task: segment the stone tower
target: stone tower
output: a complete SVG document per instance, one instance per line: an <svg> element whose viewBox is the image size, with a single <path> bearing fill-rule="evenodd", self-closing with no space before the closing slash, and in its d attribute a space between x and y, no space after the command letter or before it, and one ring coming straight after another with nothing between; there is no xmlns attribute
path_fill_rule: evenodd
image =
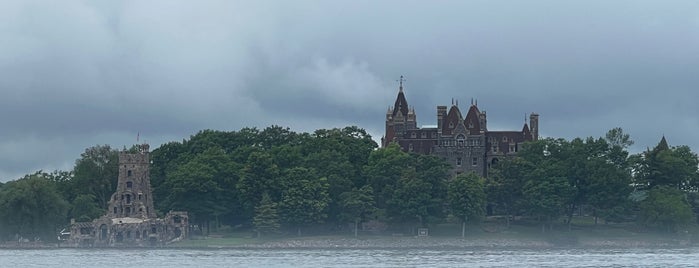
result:
<svg viewBox="0 0 699 268"><path fill-rule="evenodd" d="M156 218L156 213L153 204L149 173L150 158L149 157L149 145L144 144L136 147L137 151L136 153L124 151L119 153L119 167L117 188L115 193L112 196L109 203L109 215L114 218L122 218L126 217L146 219L151 218Z"/></svg>

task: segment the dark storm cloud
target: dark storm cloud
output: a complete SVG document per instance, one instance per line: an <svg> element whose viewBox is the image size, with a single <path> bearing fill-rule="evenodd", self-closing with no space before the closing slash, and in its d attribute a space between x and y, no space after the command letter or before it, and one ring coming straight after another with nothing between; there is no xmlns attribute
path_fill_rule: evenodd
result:
<svg viewBox="0 0 699 268"><path fill-rule="evenodd" d="M556 137L601 136L609 129L621 125L637 142L636 151L655 144L664 133L672 144L686 144L699 149L694 133L699 132L699 109L694 103L699 97L699 5L694 1L499 1L280 1L276 2L198 1L2 1L0 9L0 180L12 179L38 169L69 169L84 148L97 144L111 144L118 147L134 143L137 134L154 145L184 138L204 128L232 130L247 126L264 127L274 123L301 131L358 124L380 139L386 108L394 102L397 76L406 74L406 96L418 115L418 124L435 125L435 105L448 105L453 97L466 107L474 97L487 112L491 129L521 129L525 113L540 112L542 134Z"/></svg>

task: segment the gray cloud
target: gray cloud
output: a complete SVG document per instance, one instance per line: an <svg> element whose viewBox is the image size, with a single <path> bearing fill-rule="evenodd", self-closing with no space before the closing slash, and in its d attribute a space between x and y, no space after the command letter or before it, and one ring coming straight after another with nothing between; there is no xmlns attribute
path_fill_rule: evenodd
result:
<svg viewBox="0 0 699 268"><path fill-rule="evenodd" d="M529 1L525 2L461 1L280 1L276 2L200 1L2 1L0 11L0 180L8 180L36 170L69 169L84 148L97 144L111 144L117 148L134 143L137 134L154 145L185 138L204 128L232 130L247 126L264 127L274 123L302 131L355 124L367 129L378 139L383 131L384 110L395 100L397 76L407 75L406 92L410 104L415 106L420 124L435 124L435 106L449 104L454 97L464 104L477 97L480 107L488 111L490 128L520 129L525 112L540 112L542 134L556 137L601 136L609 129L621 125L636 141L635 152L655 145L663 133L672 144L686 144L699 151L694 134L699 131L698 106L694 104L699 95L699 3L692 1Z"/></svg>

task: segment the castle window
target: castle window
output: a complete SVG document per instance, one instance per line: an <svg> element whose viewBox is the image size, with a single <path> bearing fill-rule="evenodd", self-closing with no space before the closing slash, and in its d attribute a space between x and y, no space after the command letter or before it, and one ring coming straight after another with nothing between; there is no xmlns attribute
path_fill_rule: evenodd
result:
<svg viewBox="0 0 699 268"><path fill-rule="evenodd" d="M125 214L125 216L129 216L131 211L131 208L130 207L126 207Z"/></svg>
<svg viewBox="0 0 699 268"><path fill-rule="evenodd" d="M131 203L131 195L127 194L126 197L126 203L129 204Z"/></svg>
<svg viewBox="0 0 699 268"><path fill-rule="evenodd" d="M131 231L127 231L126 233L126 237L127 239L131 239Z"/></svg>
<svg viewBox="0 0 699 268"><path fill-rule="evenodd" d="M415 132L411 132L411 138L416 138L416 133Z"/></svg>
<svg viewBox="0 0 699 268"><path fill-rule="evenodd" d="M132 188L132 182L131 181L127 181L126 183L126 187L128 188Z"/></svg>
<svg viewBox="0 0 699 268"><path fill-rule="evenodd" d="M152 228L151 226L151 233L153 234L157 233L157 229L154 225Z"/></svg>
<svg viewBox="0 0 699 268"><path fill-rule="evenodd" d="M473 157L472 160L472 166L477 166L478 164L478 159L477 157Z"/></svg>
<svg viewBox="0 0 699 268"><path fill-rule="evenodd" d="M113 207L113 213L116 214L117 214L117 207L115 207L117 206Z"/></svg>
<svg viewBox="0 0 699 268"><path fill-rule="evenodd" d="M506 136L505 137L504 136L502 140L504 141L502 142L507 142L508 140Z"/></svg>
<svg viewBox="0 0 699 268"><path fill-rule="evenodd" d="M449 128L454 128L454 126L453 122L450 122L449 124Z"/></svg>
<svg viewBox="0 0 699 268"><path fill-rule="evenodd" d="M515 152L515 145L511 145L513 144L509 145L509 152Z"/></svg>
<svg viewBox="0 0 699 268"><path fill-rule="evenodd" d="M436 138L437 137L437 133L436 132L432 132L432 138Z"/></svg>
<svg viewBox="0 0 699 268"><path fill-rule="evenodd" d="M140 192L138 195L138 200L142 200L142 196L143 196Z"/></svg>
<svg viewBox="0 0 699 268"><path fill-rule="evenodd" d="M464 142L465 136L461 134L457 136L458 146L462 146L460 147L464 146Z"/></svg>
<svg viewBox="0 0 699 268"><path fill-rule="evenodd" d="M460 157L459 156L456 160L456 164L457 166L461 166L462 164L462 158Z"/></svg>
<svg viewBox="0 0 699 268"><path fill-rule="evenodd" d="M130 170L127 171L127 176L130 177L132 176L132 171Z"/></svg>
<svg viewBox="0 0 699 268"><path fill-rule="evenodd" d="M424 138L422 139L427 138L427 133L426 132L422 132L421 134L421 138Z"/></svg>
<svg viewBox="0 0 699 268"><path fill-rule="evenodd" d="M495 153L498 152L498 144L496 143L495 143L491 144L492 153L493 152Z"/></svg>
<svg viewBox="0 0 699 268"><path fill-rule="evenodd" d="M412 152L414 148L413 149L413 144L411 144L413 143L409 144L409 149L407 149L411 152Z"/></svg>

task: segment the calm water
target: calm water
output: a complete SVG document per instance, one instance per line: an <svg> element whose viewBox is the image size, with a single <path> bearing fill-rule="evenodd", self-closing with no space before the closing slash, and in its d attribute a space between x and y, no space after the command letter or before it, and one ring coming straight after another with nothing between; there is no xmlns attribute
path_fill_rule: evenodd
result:
<svg viewBox="0 0 699 268"><path fill-rule="evenodd" d="M569 249L536 251L523 249L517 250L421 250L417 249L399 250L341 250L337 249L317 250L175 250L166 249L158 250L87 250L66 249L46 250L0 250L0 267L168 267L263 267L267 268L276 267L699 267L699 248L682 249Z"/></svg>

